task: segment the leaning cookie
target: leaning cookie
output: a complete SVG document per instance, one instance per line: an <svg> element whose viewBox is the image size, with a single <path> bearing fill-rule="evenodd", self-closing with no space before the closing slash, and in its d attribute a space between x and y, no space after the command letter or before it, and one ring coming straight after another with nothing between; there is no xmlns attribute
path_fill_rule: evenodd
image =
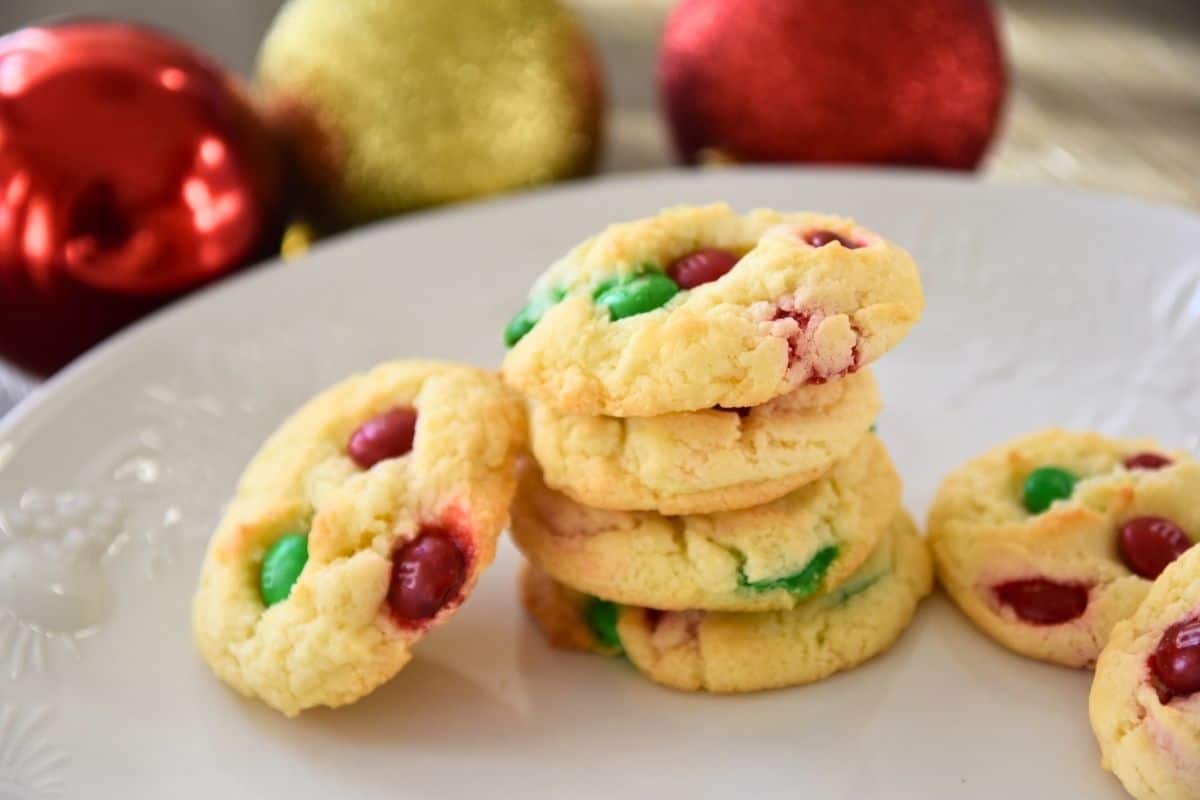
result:
<svg viewBox="0 0 1200 800"><path fill-rule="evenodd" d="M945 479L929 512L929 539L941 583L963 612L984 631L1006 647L1030 657L1074 667L1091 667L1115 623L1133 613L1157 575L1200 536L1200 465L1183 453L1166 454L1153 441L1108 439L1097 434L1052 430L1030 435L972 459Z"/></svg>
<svg viewBox="0 0 1200 800"><path fill-rule="evenodd" d="M674 610L695 609L747 611L794 608L808 596L838 586L854 572L875 547L900 506L901 483L881 442L869 434L850 456L817 481L768 504L738 511L670 517L651 512L623 512L591 509L545 487L535 466L525 463L512 514L512 538L532 563L555 578L577 589L618 603Z"/></svg>
<svg viewBox="0 0 1200 800"><path fill-rule="evenodd" d="M504 332L511 349L504 363L505 379L537 401L572 415L646 416L719 407L756 407L803 385L820 383L852 373L880 357L904 337L921 315L923 300L917 267L905 251L847 219L805 213L787 214L762 209L741 217L724 205L673 208L647 219L616 225L575 248L536 281L527 304Z"/></svg>
<svg viewBox="0 0 1200 800"><path fill-rule="evenodd" d="M1117 776L1130 794L1139 800L1192 800L1200 796L1200 547L1193 547L1164 570L1132 617L1117 624L1098 659L1089 702L1091 724L1102 753L1102 765Z"/></svg>
<svg viewBox="0 0 1200 800"><path fill-rule="evenodd" d="M520 399L491 375L473 368L434 362L398 361L345 380L308 402L277 430L245 469L234 498L211 540L193 605L193 633L199 652L223 681L290 716L313 706L338 706L356 701L393 676L410 659L410 648L428 629L443 622L470 592L481 570L491 562L515 486L515 459L523 444L525 423Z"/></svg>
<svg viewBox="0 0 1200 800"><path fill-rule="evenodd" d="M529 565L522 576L521 595L526 608L552 645L613 655L624 653L638 670L657 683L686 691L749 692L814 682L860 664L889 648L910 623L918 603L931 590L932 572L928 552L907 515L900 513L870 558L838 590L814 597L790 611L739 613L658 610L616 605L572 590Z"/></svg>
<svg viewBox="0 0 1200 800"><path fill-rule="evenodd" d="M862 442L881 407L879 392L869 369L822 385L801 387L768 403L749 409L692 411L640 418L599 417L564 415L545 405L535 405L531 415L531 443L547 484L583 504L599 508L627 510L655 510L665 514L692 514L744 508L772 501L821 476Z"/></svg>

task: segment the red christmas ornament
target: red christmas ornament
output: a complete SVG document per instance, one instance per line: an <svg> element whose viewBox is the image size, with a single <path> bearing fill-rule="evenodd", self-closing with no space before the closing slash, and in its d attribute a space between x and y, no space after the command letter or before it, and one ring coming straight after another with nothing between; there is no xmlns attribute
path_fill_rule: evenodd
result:
<svg viewBox="0 0 1200 800"><path fill-rule="evenodd" d="M0 354L35 372L50 373L95 342L179 294L263 255L278 239L282 170L272 138L244 95L227 74L192 49L155 30L123 23L89 20L23 29L0 39Z"/></svg>
<svg viewBox="0 0 1200 800"><path fill-rule="evenodd" d="M925 165L966 169L977 166L995 130L1008 83L993 12L987 0L682 0L668 18L659 59L659 80L662 101L680 158L689 164L708 159L759 162L793 161Z"/></svg>

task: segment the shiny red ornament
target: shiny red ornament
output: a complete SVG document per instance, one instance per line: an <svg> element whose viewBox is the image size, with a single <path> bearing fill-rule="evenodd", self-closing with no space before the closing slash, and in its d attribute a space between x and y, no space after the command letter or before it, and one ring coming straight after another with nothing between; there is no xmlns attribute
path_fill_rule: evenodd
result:
<svg viewBox="0 0 1200 800"><path fill-rule="evenodd" d="M50 373L102 338L174 297L269 252L279 240L282 167L271 134L237 84L214 63L159 31L124 23L84 20L23 29L0 39L0 355L34 372Z"/></svg>
<svg viewBox="0 0 1200 800"><path fill-rule="evenodd" d="M1007 88L1006 69L993 11L987 0L874 0L865 3L840 0L681 0L666 23L658 64L661 101L682 161L874 163L971 169L978 165L996 129Z"/></svg>

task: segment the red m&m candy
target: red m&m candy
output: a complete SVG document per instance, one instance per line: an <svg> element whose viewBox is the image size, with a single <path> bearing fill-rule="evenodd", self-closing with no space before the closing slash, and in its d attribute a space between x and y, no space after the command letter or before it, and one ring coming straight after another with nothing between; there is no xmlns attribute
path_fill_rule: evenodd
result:
<svg viewBox="0 0 1200 800"><path fill-rule="evenodd" d="M668 269L668 275L684 290L717 280L731 270L740 259L731 252L716 248L703 248L677 259Z"/></svg>
<svg viewBox="0 0 1200 800"><path fill-rule="evenodd" d="M1142 577L1153 580L1174 560L1192 546L1193 542L1182 529L1170 520L1154 516L1133 518L1121 526L1118 535L1118 549L1125 564L1134 572Z"/></svg>
<svg viewBox="0 0 1200 800"><path fill-rule="evenodd" d="M815 248L819 248L824 246L833 242L837 242L848 249L858 249L861 245L832 231L826 230L814 230L805 232L802 238L806 243Z"/></svg>
<svg viewBox="0 0 1200 800"><path fill-rule="evenodd" d="M1200 617L1175 623L1166 629L1149 659L1149 666L1154 676L1161 685L1159 689L1160 700L1165 703L1173 697L1190 695L1200 690Z"/></svg>
<svg viewBox="0 0 1200 800"><path fill-rule="evenodd" d="M417 419L416 409L405 407L397 407L382 413L360 425L352 434L347 444L347 454L361 469L368 469L377 463L386 459L399 457L411 451L413 444Z"/></svg>
<svg viewBox="0 0 1200 800"><path fill-rule="evenodd" d="M1150 452L1143 452L1133 455L1125 460L1124 465L1128 470L1137 470L1154 471L1170 466L1173 462L1171 459L1158 453Z"/></svg>
<svg viewBox="0 0 1200 800"><path fill-rule="evenodd" d="M1023 579L1004 583L993 588L1000 603L1010 607L1022 621L1037 625L1053 625L1065 623L1082 615L1086 610L1088 602L1088 589L1081 585L1060 583L1044 579Z"/></svg>
<svg viewBox="0 0 1200 800"><path fill-rule="evenodd" d="M466 577L466 560L462 551L449 533L439 528L424 529L416 538L405 543L394 555L391 583L388 594L388 602L394 614L402 621L415 622L431 618L458 596Z"/></svg>

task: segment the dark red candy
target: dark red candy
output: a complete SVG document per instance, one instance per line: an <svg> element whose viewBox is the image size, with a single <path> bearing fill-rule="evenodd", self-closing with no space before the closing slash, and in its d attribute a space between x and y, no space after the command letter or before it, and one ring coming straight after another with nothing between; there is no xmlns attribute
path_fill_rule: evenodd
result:
<svg viewBox="0 0 1200 800"><path fill-rule="evenodd" d="M403 620L414 621L429 619L458 596L466 576L466 560L463 553L449 533L439 528L424 529L416 538L404 544L394 555L391 582L388 594L388 602L395 615Z"/></svg>
<svg viewBox="0 0 1200 800"><path fill-rule="evenodd" d="M669 268L667 274L684 290L717 280L731 270L740 258L727 250L715 248L703 248L677 259Z"/></svg>
<svg viewBox="0 0 1200 800"><path fill-rule="evenodd" d="M380 461L401 456L412 450L417 418L417 413L415 409L407 407L397 407L384 412L360 425L352 434L347 444L347 454L361 469L368 469Z"/></svg>
<svg viewBox="0 0 1200 800"><path fill-rule="evenodd" d="M1149 659L1149 666L1155 678L1161 683L1159 693L1161 701L1168 702L1173 696L1185 696L1200 691L1200 618L1193 618L1175 623L1166 629Z"/></svg>
<svg viewBox="0 0 1200 800"><path fill-rule="evenodd" d="M1023 621L1037 625L1056 625L1075 619L1084 613L1088 604L1088 587L1076 584L1065 584L1043 579L1023 579L997 585L994 590L1000 602L1010 607Z"/></svg>
<svg viewBox="0 0 1200 800"><path fill-rule="evenodd" d="M836 241L848 249L856 249L862 245L846 238L832 231L826 230L812 230L805 233L802 238L806 243L815 248L819 248Z"/></svg>
<svg viewBox="0 0 1200 800"><path fill-rule="evenodd" d="M1129 569L1142 577L1153 580L1174 560L1192 546L1193 542L1182 529L1168 519L1152 516L1130 519L1119 529L1118 542L1121 558Z"/></svg>
<svg viewBox="0 0 1200 800"><path fill-rule="evenodd" d="M1155 471L1169 466L1173 463L1171 459L1158 453L1150 452L1143 452L1134 455L1125 460L1124 465L1128 470L1138 470Z"/></svg>

